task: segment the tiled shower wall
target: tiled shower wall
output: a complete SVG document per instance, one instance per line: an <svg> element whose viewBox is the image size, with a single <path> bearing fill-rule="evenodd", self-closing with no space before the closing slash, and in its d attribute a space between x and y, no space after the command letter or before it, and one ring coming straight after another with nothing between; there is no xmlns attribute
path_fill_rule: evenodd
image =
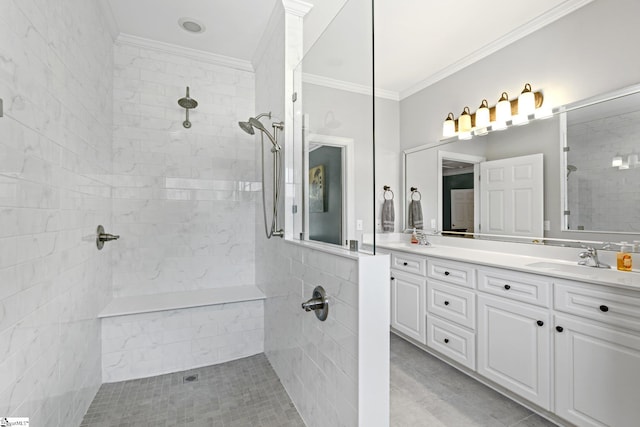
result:
<svg viewBox="0 0 640 427"><path fill-rule="evenodd" d="M95 245L95 230L99 223L111 230L110 174L112 129L112 90L113 78L112 41L102 12L95 1L1 0L0 5L0 95L4 101L4 115L0 122L0 416L26 416L36 426L78 425L101 383L100 348L100 324L96 317L111 295L110 246L99 252Z"/></svg>
<svg viewBox="0 0 640 427"><path fill-rule="evenodd" d="M254 114L254 76L253 72L234 69L136 44L119 41L115 45L113 199L114 231L122 235L114 260L114 296L122 296L250 284L254 284L255 205L260 189L254 158L257 146L254 138L242 132L237 123ZM185 110L178 105L177 100L185 96L186 85L190 87L190 96L199 102L198 108L190 111L191 129L184 129Z"/></svg>

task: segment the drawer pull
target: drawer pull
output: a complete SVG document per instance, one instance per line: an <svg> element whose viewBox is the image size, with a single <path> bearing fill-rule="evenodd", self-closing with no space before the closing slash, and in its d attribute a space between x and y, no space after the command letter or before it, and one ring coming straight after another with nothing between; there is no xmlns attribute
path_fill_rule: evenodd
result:
<svg viewBox="0 0 640 427"><path fill-rule="evenodd" d="M605 305L600 305L599 310L600 308L600 311L604 312L608 312L609 310L609 308Z"/></svg>
<svg viewBox="0 0 640 427"><path fill-rule="evenodd" d="M511 287L510 285L506 284L505 283L504 288L505 290L509 290Z"/></svg>
<svg viewBox="0 0 640 427"><path fill-rule="evenodd" d="M445 337L444 342L446 345L449 341L449 339L447 338L446 339Z"/></svg>
<svg viewBox="0 0 640 427"><path fill-rule="evenodd" d="M408 265L408 262L403 262L403 265L406 266Z"/></svg>
<svg viewBox="0 0 640 427"><path fill-rule="evenodd" d="M563 327L559 326L557 326L556 329L558 332L563 332Z"/></svg>
<svg viewBox="0 0 640 427"><path fill-rule="evenodd" d="M444 301L444 305L447 306L449 305L449 301Z"/></svg>
<svg viewBox="0 0 640 427"><path fill-rule="evenodd" d="M544 324L544 322L540 320L539 320L536 322L538 326L543 326Z"/></svg>
<svg viewBox="0 0 640 427"><path fill-rule="evenodd" d="M450 275L450 272L449 271L445 271L444 274L446 276Z"/></svg>

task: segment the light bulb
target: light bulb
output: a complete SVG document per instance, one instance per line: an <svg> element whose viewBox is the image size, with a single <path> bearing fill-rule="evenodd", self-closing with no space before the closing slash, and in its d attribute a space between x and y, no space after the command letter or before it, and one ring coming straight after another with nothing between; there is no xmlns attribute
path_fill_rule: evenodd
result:
<svg viewBox="0 0 640 427"><path fill-rule="evenodd" d="M450 137L455 136L456 133L455 128L455 119L453 113L450 112L447 117L443 123L443 137L446 138Z"/></svg>
<svg viewBox="0 0 640 427"><path fill-rule="evenodd" d="M471 118L470 111L468 107L464 107L463 111L458 119L458 129L460 133L466 132L470 132L472 128L471 123Z"/></svg>
<svg viewBox="0 0 640 427"><path fill-rule="evenodd" d="M611 166L614 167L620 167L622 164L622 157L620 156L614 156L612 160Z"/></svg>
<svg viewBox="0 0 640 427"><path fill-rule="evenodd" d="M531 89L531 86L528 82L518 98L518 115L525 119L530 115L535 113L535 96Z"/></svg>

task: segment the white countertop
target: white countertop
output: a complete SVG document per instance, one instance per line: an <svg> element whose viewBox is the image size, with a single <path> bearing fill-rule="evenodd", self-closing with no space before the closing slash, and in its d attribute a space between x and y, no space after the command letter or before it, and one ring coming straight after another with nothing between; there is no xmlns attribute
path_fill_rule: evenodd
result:
<svg viewBox="0 0 640 427"><path fill-rule="evenodd" d="M425 246L403 242L381 242L376 244L376 248L390 250L471 263L487 266L514 270L564 279L637 290L640 290L640 272L624 272L616 270L614 265L611 269L605 269L581 266L574 262L549 258L510 254L503 252L463 248L454 246L440 245ZM537 263L551 264L544 267L530 265Z"/></svg>

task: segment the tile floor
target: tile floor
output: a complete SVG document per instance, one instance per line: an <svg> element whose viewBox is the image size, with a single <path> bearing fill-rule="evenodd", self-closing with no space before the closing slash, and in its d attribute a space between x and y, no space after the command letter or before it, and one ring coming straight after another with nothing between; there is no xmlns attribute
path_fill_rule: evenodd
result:
<svg viewBox="0 0 640 427"><path fill-rule="evenodd" d="M258 427L305 426L264 354L253 356L221 364L148 378L106 384L102 385L84 417L81 427L89 426L96 427L186 426L191 427ZM197 382L184 382L182 377L198 374Z"/></svg>
<svg viewBox="0 0 640 427"><path fill-rule="evenodd" d="M170 426L209 427L268 427L305 426L264 354L207 367L148 378L102 385L83 420L81 427ZM529 427L547 427L555 425L472 379L391 333L391 426L396 427L502 427L506 426ZM183 377L198 374L197 382L183 382Z"/></svg>
<svg viewBox="0 0 640 427"><path fill-rule="evenodd" d="M525 408L462 373L434 357L391 333L391 385L390 398L391 427L414 427L418 426L439 427L478 427L482 426L493 427L513 426L522 427L546 427L555 425Z"/></svg>

